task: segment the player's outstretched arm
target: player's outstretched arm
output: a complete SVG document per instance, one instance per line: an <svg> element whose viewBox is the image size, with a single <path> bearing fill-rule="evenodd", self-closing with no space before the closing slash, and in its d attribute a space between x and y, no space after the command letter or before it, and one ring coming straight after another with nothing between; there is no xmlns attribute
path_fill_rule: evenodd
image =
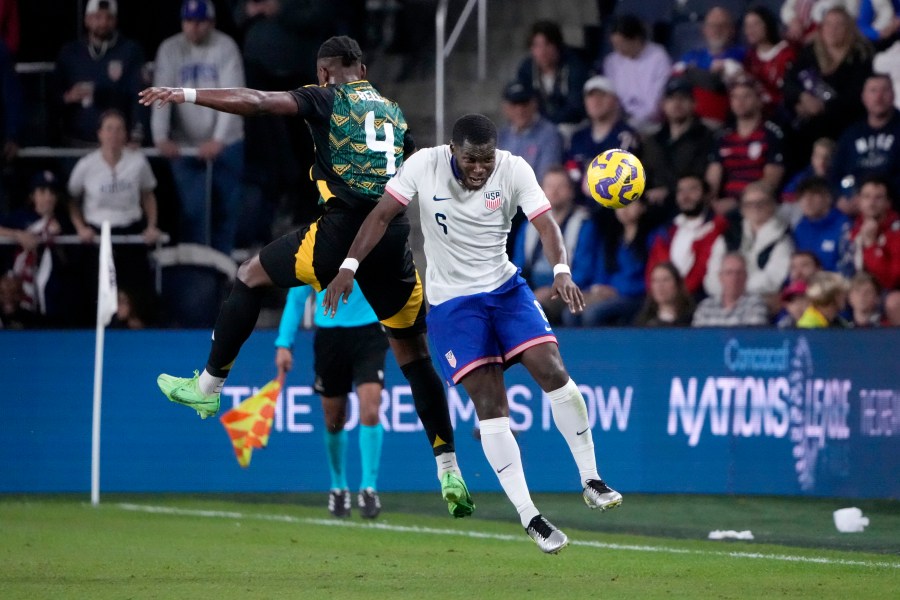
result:
<svg viewBox="0 0 900 600"><path fill-rule="evenodd" d="M551 265L562 265L566 267L564 271L554 268L553 298L561 297L572 313L578 314L583 311L585 304L582 292L572 279L567 266L567 255L562 234L556 222L552 217L549 210L531 221L538 231L546 258Z"/></svg>
<svg viewBox="0 0 900 600"><path fill-rule="evenodd" d="M139 92L140 103L145 106L152 106L155 102L159 108L166 104L182 104L188 101L220 111L245 116L265 114L284 115L296 115L299 109L296 102L288 91L269 92L243 88L228 88L224 89L206 88L199 89L160 87L151 87Z"/></svg>
<svg viewBox="0 0 900 600"><path fill-rule="evenodd" d="M346 259L336 275L327 288L323 303L325 315L334 316L340 300L346 303L353 287L353 281L356 269L382 238L390 222L405 209L405 206L388 194L384 194L376 206L365 219L354 240L348 252Z"/></svg>

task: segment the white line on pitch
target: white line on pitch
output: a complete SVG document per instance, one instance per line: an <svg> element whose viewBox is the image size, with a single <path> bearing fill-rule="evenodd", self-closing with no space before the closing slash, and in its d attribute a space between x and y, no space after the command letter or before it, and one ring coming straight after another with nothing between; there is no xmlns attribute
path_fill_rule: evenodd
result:
<svg viewBox="0 0 900 600"><path fill-rule="evenodd" d="M246 519L326 526L330 526L375 529L398 532L434 535L449 535L474 538L522 542L530 541L526 536L474 531L466 531L426 527L394 525L376 522L363 524L351 521L331 519L304 518L287 515L272 515L223 511L191 509L123 503L118 503L117 507L128 511L212 518L237 519ZM570 541L570 545L604 549L644 552L721 556L734 558L759 559L803 563L888 568L900 569L900 563L853 560L753 552L695 550L662 546L607 543L595 541L575 541Z"/></svg>

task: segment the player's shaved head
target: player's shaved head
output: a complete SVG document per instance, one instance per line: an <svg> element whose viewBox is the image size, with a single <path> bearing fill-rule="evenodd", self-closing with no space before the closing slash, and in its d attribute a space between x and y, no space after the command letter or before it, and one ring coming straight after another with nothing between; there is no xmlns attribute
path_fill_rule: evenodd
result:
<svg viewBox="0 0 900 600"><path fill-rule="evenodd" d="M451 140L454 146L461 147L467 142L473 145L478 146L491 143L495 144L498 136L496 125L486 116L479 114L469 114L458 119L455 123L452 131Z"/></svg>

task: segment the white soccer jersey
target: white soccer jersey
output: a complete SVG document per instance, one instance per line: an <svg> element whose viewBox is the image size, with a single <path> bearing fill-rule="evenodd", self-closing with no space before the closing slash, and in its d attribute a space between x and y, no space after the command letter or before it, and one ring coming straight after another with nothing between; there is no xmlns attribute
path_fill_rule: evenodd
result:
<svg viewBox="0 0 900 600"><path fill-rule="evenodd" d="M517 271L506 255L506 241L518 206L530 220L551 209L550 204L538 183L532 169L524 159L501 150L496 151L495 170L482 188L472 191L462 187L454 173L449 145L419 150L409 158L387 185L385 191L405 206L414 199L419 201L425 253L428 260L426 278L429 303L436 305L457 297L492 291L510 278Z"/></svg>

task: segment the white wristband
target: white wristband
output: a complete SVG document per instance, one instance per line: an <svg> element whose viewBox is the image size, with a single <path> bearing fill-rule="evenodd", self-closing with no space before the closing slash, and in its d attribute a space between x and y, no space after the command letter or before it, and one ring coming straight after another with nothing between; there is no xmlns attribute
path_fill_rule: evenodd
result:
<svg viewBox="0 0 900 600"><path fill-rule="evenodd" d="M571 271L568 265L563 263L558 263L553 268L553 273L554 277L562 273L570 274L571 276Z"/></svg>
<svg viewBox="0 0 900 600"><path fill-rule="evenodd" d="M359 261L356 259L347 257L342 263L339 268L342 269L347 269L355 274L359 266Z"/></svg>
<svg viewBox="0 0 900 600"><path fill-rule="evenodd" d="M196 103L197 93L196 89L192 88L182 88L183 95L186 103Z"/></svg>

